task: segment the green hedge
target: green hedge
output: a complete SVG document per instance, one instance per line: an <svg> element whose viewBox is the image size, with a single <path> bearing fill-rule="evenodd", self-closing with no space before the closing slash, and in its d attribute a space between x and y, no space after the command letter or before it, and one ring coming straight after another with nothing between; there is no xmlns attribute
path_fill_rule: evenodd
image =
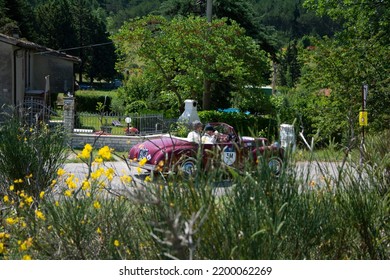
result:
<svg viewBox="0 0 390 280"><path fill-rule="evenodd" d="M114 91L109 91L111 92L103 91L97 91L93 90L89 91L85 90L87 91L77 91L75 95L76 101L76 110L79 112L84 112L95 113L97 112L96 107L98 102L104 103L106 104L105 111L110 111L111 105L112 100L115 95L118 92Z"/></svg>
<svg viewBox="0 0 390 280"><path fill-rule="evenodd" d="M278 125L276 120L271 118L254 115L249 115L242 113L230 113L215 111L200 111L198 113L200 118L203 123L214 122L224 122L233 126L239 135L258 136L267 137L270 141L278 137ZM98 102L106 103L105 111L110 111L111 105L115 92L88 91L76 92L76 110L79 112L97 113L96 106Z"/></svg>
<svg viewBox="0 0 390 280"><path fill-rule="evenodd" d="M263 136L268 138L272 141L278 134L278 127L277 122L275 119L254 115L249 115L242 113L229 113L214 111L199 111L198 114L201 121L205 124L209 122L224 122L234 127L237 132L241 135L256 136Z"/></svg>

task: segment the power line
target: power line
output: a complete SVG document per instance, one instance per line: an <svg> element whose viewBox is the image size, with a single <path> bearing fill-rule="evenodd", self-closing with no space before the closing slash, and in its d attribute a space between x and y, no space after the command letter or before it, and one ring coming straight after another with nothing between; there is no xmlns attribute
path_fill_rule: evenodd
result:
<svg viewBox="0 0 390 280"><path fill-rule="evenodd" d="M106 45L113 44L113 42L105 42L107 43L92 44L84 46L75 47L63 49L47 51L36 53L37 54L45 54L55 52L61 52L70 50L74 50L79 49L88 48L102 46Z"/></svg>

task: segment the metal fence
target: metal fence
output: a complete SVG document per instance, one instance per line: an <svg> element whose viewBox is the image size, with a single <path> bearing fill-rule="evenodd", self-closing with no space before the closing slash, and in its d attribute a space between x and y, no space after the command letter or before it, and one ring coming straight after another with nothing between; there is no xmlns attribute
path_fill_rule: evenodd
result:
<svg viewBox="0 0 390 280"><path fill-rule="evenodd" d="M163 133L167 133L170 129L171 124L176 122L178 120L169 119L165 119L162 114L132 114L124 116L123 115L108 113L101 114L80 112L81 113L76 113L75 129L84 132L92 132L103 131L110 134L121 135L128 134L128 128L136 128L137 131L131 130L134 133L140 135L146 135ZM131 119L130 124L126 123L126 117Z"/></svg>
<svg viewBox="0 0 390 280"><path fill-rule="evenodd" d="M45 103L40 99L35 98L31 97L26 97L23 103L16 106L12 105L7 105L6 103L2 103L2 105L0 108L0 123L7 121L13 117L17 117L27 125L35 125L41 122L49 123L49 119L53 116L59 116L50 106L45 105Z"/></svg>

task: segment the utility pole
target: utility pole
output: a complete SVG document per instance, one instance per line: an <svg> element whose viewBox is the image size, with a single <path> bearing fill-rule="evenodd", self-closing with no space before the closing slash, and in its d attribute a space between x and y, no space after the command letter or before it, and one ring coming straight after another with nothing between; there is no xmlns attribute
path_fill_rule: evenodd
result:
<svg viewBox="0 0 390 280"><path fill-rule="evenodd" d="M204 79L204 85L203 102L202 106L204 110L208 110L210 109L211 97L211 82L206 76ZM212 21L212 4L213 4L212 0L207 0L206 8L206 12L207 22L211 23Z"/></svg>
<svg viewBox="0 0 390 280"><path fill-rule="evenodd" d="M212 4L213 4L212 0L207 0L206 13L207 21L210 22L212 21Z"/></svg>
<svg viewBox="0 0 390 280"><path fill-rule="evenodd" d="M363 84L362 87L362 109L359 114L359 123L362 129L362 135L360 147L360 165L363 165L364 161L365 145L365 133L364 129L366 125L367 127L368 122L367 117L368 119L366 108L366 104L368 92L368 86L367 84Z"/></svg>

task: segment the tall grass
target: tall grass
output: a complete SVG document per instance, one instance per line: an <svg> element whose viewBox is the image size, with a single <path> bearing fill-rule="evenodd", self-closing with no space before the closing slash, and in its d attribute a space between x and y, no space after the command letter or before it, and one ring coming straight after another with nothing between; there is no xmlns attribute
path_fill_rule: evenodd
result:
<svg viewBox="0 0 390 280"><path fill-rule="evenodd" d="M13 191L23 205L14 203L3 194L1 201L2 221L0 228L0 258L9 259L31 258L40 259L273 259L390 259L389 196L387 172L376 172L377 168L368 159L364 165L359 165L346 157L345 164L334 166L330 169L321 166L320 175L313 179L310 168L318 168L319 161L308 162L308 169L298 169L292 157L288 157L280 175L275 177L266 164L261 162L256 168L247 166L243 172L231 169L198 170L194 177L183 177L179 174L167 176L147 176L139 181L137 169L133 175L105 166L105 161L111 157L112 151L106 146L94 153L94 146L87 146L77 155L84 159L90 170L83 178L77 178L61 169L55 172L56 181L44 187L53 191L42 193L28 206L29 196ZM229 187L219 187L217 183L230 177ZM113 186L116 177L123 184ZM383 155L390 153L387 147Z"/></svg>
<svg viewBox="0 0 390 280"><path fill-rule="evenodd" d="M65 142L66 144L66 135L62 130L54 128L49 128L45 123L39 123L32 125L24 124L22 118L15 116L11 113L6 116L7 121L3 122L0 128L0 194L14 195L8 189L9 185L13 185L15 191L23 191L27 194L37 198L40 192L46 189L56 177L56 171L63 163L67 156Z"/></svg>

